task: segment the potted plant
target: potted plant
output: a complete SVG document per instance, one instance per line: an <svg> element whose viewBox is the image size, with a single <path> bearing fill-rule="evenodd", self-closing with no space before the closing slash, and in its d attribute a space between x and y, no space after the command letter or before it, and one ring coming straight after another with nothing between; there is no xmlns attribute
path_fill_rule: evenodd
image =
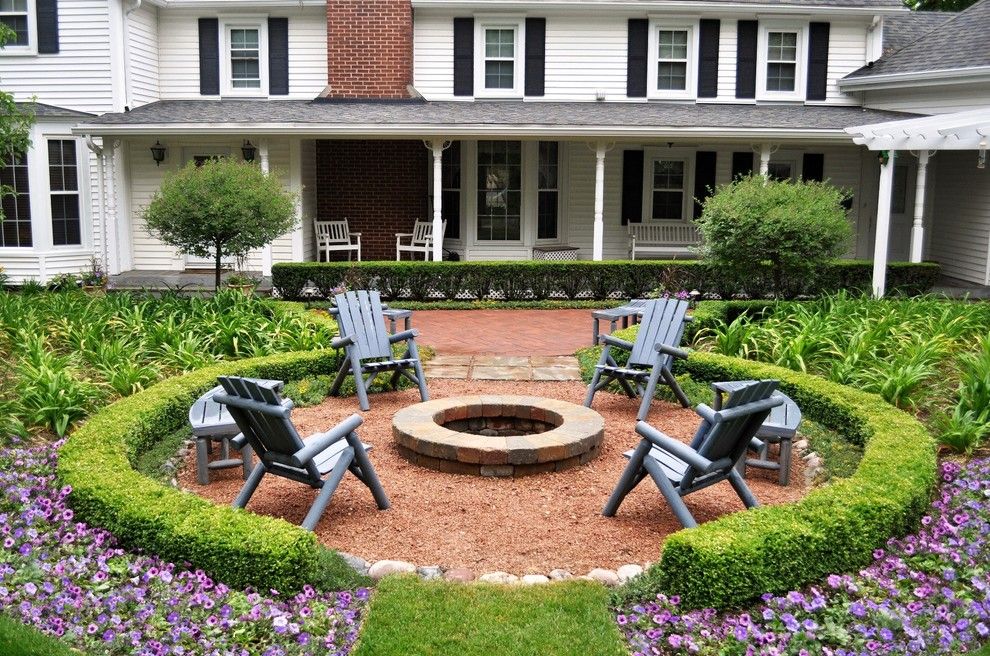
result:
<svg viewBox="0 0 990 656"><path fill-rule="evenodd" d="M102 266L101 262L97 258L93 257L90 261L90 266L80 274L79 281L84 291L91 294L100 294L105 292L108 282L108 277Z"/></svg>
<svg viewBox="0 0 990 656"><path fill-rule="evenodd" d="M235 271L226 278L225 282L227 289L237 290L250 297L260 281L256 278L242 271Z"/></svg>

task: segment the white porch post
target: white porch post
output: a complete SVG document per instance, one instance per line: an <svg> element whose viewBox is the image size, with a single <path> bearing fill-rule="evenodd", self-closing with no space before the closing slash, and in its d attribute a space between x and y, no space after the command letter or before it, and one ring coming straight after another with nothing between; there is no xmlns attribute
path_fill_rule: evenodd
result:
<svg viewBox="0 0 990 656"><path fill-rule="evenodd" d="M918 161L916 183L916 190L914 210L914 217L911 235L910 256L910 262L921 263L924 241L924 216L926 197L926 186L927 168L930 154L928 150L923 150L918 153Z"/></svg>
<svg viewBox="0 0 990 656"><path fill-rule="evenodd" d="M261 171L267 175L270 171L270 165L268 141L265 139L259 141L258 150ZM262 248L262 276L271 276L272 270L272 245L269 243Z"/></svg>
<svg viewBox="0 0 990 656"><path fill-rule="evenodd" d="M771 144L765 143L760 146L760 175L766 177L769 171L769 164L772 151Z"/></svg>
<svg viewBox="0 0 990 656"><path fill-rule="evenodd" d="M873 293L876 298L882 298L885 294L891 206L892 185L897 151L891 150L886 164L881 166L875 235L875 241L873 271Z"/></svg>
<svg viewBox="0 0 990 656"><path fill-rule="evenodd" d="M438 262L443 260L442 196L442 156L444 149L444 142L440 139L435 139L430 143L433 159L433 208L432 231L433 236L432 245L432 260Z"/></svg>
<svg viewBox="0 0 990 656"><path fill-rule="evenodd" d="M604 188L605 160L607 149L605 143L599 141L596 145L595 191L593 235L593 261L603 261L604 214Z"/></svg>

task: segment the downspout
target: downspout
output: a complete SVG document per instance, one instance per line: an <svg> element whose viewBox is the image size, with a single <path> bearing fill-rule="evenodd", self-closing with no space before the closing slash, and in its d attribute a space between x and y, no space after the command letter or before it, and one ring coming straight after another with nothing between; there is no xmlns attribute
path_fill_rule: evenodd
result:
<svg viewBox="0 0 990 656"><path fill-rule="evenodd" d="M132 105L131 90L131 68L129 40L130 33L129 28L129 20L130 15L142 7L143 0L132 0L132 6L124 12L122 20L123 56L124 75L123 79L124 83L124 110L128 112Z"/></svg>
<svg viewBox="0 0 990 656"><path fill-rule="evenodd" d="M110 262L109 261L109 236L106 206L106 184L104 166L103 148L95 143L91 135L86 135L85 142L90 151L97 157L98 189L98 201L101 215L102 243L103 256L102 262L106 272L109 273Z"/></svg>

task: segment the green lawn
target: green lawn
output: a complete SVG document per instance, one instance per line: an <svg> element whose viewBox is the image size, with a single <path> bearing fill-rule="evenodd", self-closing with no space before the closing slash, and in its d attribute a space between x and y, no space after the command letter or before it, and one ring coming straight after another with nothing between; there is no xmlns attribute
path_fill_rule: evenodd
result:
<svg viewBox="0 0 990 656"><path fill-rule="evenodd" d="M466 585L439 581L427 582L411 577L389 577L381 582L375 591L355 656L491 656L510 653L519 656L619 656L627 653L609 610L607 589L589 582L576 582L544 586L525 586Z"/></svg>
<svg viewBox="0 0 990 656"><path fill-rule="evenodd" d="M72 651L62 643L38 632L32 628L0 614L0 653L4 656L66 656L82 652Z"/></svg>

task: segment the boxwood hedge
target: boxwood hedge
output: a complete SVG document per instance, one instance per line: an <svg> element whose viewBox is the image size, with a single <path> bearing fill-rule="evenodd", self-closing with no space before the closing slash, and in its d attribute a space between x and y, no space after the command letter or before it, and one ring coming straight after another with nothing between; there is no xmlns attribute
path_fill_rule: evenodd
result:
<svg viewBox="0 0 990 656"><path fill-rule="evenodd" d="M773 282L755 275L741 288L704 262L691 260L643 260L598 262L508 261L486 262L330 262L278 263L273 268L273 288L283 298L296 301L312 284L320 298L329 298L340 285L352 289L377 289L386 299L502 299L511 301L579 298L606 299L615 294L628 298L640 297L659 286L671 291L694 290L727 298L740 294L755 298L767 297ZM784 287L796 295L817 295L842 289L867 291L871 289L872 263L868 261L836 260L821 268L813 280L796 275L786 279ZM888 268L888 287L892 293L916 294L930 291L941 269L934 263L891 263Z"/></svg>

